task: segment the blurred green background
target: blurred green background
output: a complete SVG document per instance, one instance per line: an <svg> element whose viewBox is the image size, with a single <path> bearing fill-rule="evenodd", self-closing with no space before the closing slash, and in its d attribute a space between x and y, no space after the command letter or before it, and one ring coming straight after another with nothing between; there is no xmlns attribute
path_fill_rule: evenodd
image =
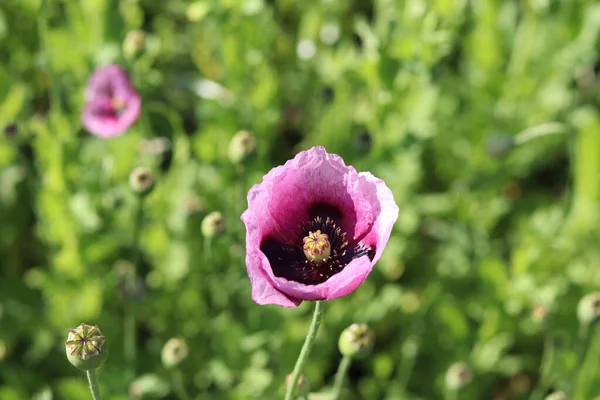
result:
<svg viewBox="0 0 600 400"><path fill-rule="evenodd" d="M351 322L368 322L377 334L374 354L352 365L344 399L442 399L445 395L445 372L452 363L463 361L471 367L474 381L457 394L460 399L527 399L556 389L571 392L574 399L589 400L600 394L600 335L591 330L587 343L575 312L580 297L600 287L600 57L600 4L593 0L304 0L80 0L2 0L0 7L0 191L0 400L90 399L83 374L68 363L63 350L68 330L83 322L99 325L110 342L111 354L99 373L103 394L109 400L132 398L175 399L170 371L161 365L161 348L170 337L184 337L191 352L180 368L185 386L193 399L282 399L283 380L292 369L310 323L312 303L293 309L253 304L244 263L244 228L239 216L246 207L246 191L270 169L313 145L321 144L356 167L385 179L402 211L384 255L364 285L348 297L330 302L306 373L315 392L327 392L340 359L336 338ZM83 131L80 119L85 83L95 67L114 61L128 70L143 99L143 115L124 136L104 141ZM135 254L132 226L137 204L127 185L130 171L139 164L153 168L158 184L145 202L136 298L125 296L123 279ZM124 373L124 308L134 307L137 314L137 387ZM258 157L246 166L235 165L226 157L229 140L241 129L251 131L258 140ZM221 211L227 218L227 234L206 243L199 223L211 211Z"/></svg>

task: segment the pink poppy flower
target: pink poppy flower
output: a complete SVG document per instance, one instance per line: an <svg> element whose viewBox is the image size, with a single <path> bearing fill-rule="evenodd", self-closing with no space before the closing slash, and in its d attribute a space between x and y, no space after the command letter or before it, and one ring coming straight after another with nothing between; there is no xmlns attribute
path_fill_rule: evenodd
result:
<svg viewBox="0 0 600 400"><path fill-rule="evenodd" d="M141 110L141 98L132 85L126 72L117 65L111 64L96 69L88 81L85 93L85 104L82 116L83 125L90 133L103 138L109 138L123 134L138 118Z"/></svg>
<svg viewBox="0 0 600 400"><path fill-rule="evenodd" d="M250 189L248 196L248 209L241 215L246 227L246 265L252 288L252 299L259 304L276 304L286 307L296 307L304 300L330 300L347 295L355 290L367 277L383 252L399 212L391 191L384 182L368 172L357 173L353 167L346 165L340 156L327 153L323 147L314 147L309 150L298 153L295 158L272 170L263 177L263 181Z"/></svg>

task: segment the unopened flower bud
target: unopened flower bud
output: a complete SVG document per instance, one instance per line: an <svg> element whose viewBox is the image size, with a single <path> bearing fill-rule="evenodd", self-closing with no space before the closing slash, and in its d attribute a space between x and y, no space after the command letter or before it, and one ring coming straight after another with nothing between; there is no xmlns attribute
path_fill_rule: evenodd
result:
<svg viewBox="0 0 600 400"><path fill-rule="evenodd" d="M226 230L226 220L222 213L216 211L208 214L203 220L201 225L201 229L202 233L205 238L211 238L220 236L224 234Z"/></svg>
<svg viewBox="0 0 600 400"><path fill-rule="evenodd" d="M132 30L127 33L125 39L123 43L123 51L124 55L128 58L134 58L142 52L145 46L146 39L146 35L144 31L140 30Z"/></svg>
<svg viewBox="0 0 600 400"><path fill-rule="evenodd" d="M600 317L600 292L593 292L583 297L579 302L577 308L577 315L580 323L585 324L590 324L596 322Z"/></svg>
<svg viewBox="0 0 600 400"><path fill-rule="evenodd" d="M568 400L568 397L565 392L559 391L560 392L556 392L552 393L545 397L545 400Z"/></svg>
<svg viewBox="0 0 600 400"><path fill-rule="evenodd" d="M83 370L92 370L100 367L104 362L108 355L108 347L106 343L106 339L102 334L98 326L93 326L83 323L76 328L70 330L65 346L68 360L76 367Z"/></svg>
<svg viewBox="0 0 600 400"><path fill-rule="evenodd" d="M500 157L508 154L516 145L513 135L497 135L490 138L487 142L487 151L490 156L495 157Z"/></svg>
<svg viewBox="0 0 600 400"><path fill-rule="evenodd" d="M446 373L445 379L447 387L453 390L457 390L462 388L466 386L471 382L472 378L472 373L469 367L466 363L462 362L457 362L450 366Z"/></svg>
<svg viewBox="0 0 600 400"><path fill-rule="evenodd" d="M301 374L297 383L295 391L295 395L298 397L302 397L307 395L310 391L310 385L308 380L304 374ZM286 389L291 384L292 374L288 374L286 378L285 385L286 383Z"/></svg>
<svg viewBox="0 0 600 400"><path fill-rule="evenodd" d="M373 349L375 341L375 333L365 324L353 324L345 329L340 336L338 343L339 349L342 355L358 359L366 357Z"/></svg>
<svg viewBox="0 0 600 400"><path fill-rule="evenodd" d="M149 168L143 167L136 167L131 173L129 179L129 183L132 190L136 193L140 195L145 195L149 194L152 190L154 186L154 177L152 172Z"/></svg>
<svg viewBox="0 0 600 400"><path fill-rule="evenodd" d="M256 154L257 145L256 138L249 132L245 130L241 130L234 135L229 144L228 153L230 160L235 164L244 164L251 160Z"/></svg>
<svg viewBox="0 0 600 400"><path fill-rule="evenodd" d="M184 339L178 338L172 338L167 341L163 347L161 354L162 363L165 367L170 368L177 366L183 362L187 358L188 354L188 348L187 344Z"/></svg>

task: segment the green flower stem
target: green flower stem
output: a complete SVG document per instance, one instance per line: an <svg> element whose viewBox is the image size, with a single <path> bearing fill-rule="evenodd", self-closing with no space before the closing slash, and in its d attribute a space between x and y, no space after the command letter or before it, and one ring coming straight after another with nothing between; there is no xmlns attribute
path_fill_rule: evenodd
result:
<svg viewBox="0 0 600 400"><path fill-rule="evenodd" d="M98 380L96 374L96 370L94 369L90 369L92 370L87 370L86 373L89 385L89 388L92 395L92 399L95 400L102 400L100 393Z"/></svg>
<svg viewBox="0 0 600 400"><path fill-rule="evenodd" d="M547 333L545 338L540 369L540 376L537 384L530 398L532 400L542 400L544 397L551 383L551 377L554 360L555 351L554 342L554 337L549 333Z"/></svg>
<svg viewBox="0 0 600 400"><path fill-rule="evenodd" d="M183 377L180 368L174 368L172 377L174 392L180 400L191 400L185 388Z"/></svg>
<svg viewBox="0 0 600 400"><path fill-rule="evenodd" d="M313 316L311 325L308 333L292 373L292 377L286 390L285 400L292 400L299 380L302 369L308 358L313 346L323 315L324 301L322 300L316 302L315 310Z"/></svg>
<svg viewBox="0 0 600 400"><path fill-rule="evenodd" d="M344 356L341 361L338 367L335 377L332 395L331 396L331 400L337 400L339 397L344 383L345 377L349 368L351 364L352 359L348 356Z"/></svg>
<svg viewBox="0 0 600 400"><path fill-rule="evenodd" d="M133 266L132 270L126 277L125 313L124 330L124 348L125 362L129 377L129 379L133 379L136 373L135 369L136 349L137 345L136 330L135 299L137 272L141 258L140 242L143 214L143 196L140 196L137 201L137 207L133 231Z"/></svg>
<svg viewBox="0 0 600 400"><path fill-rule="evenodd" d="M575 399L575 389L577 385L583 366L585 362L586 356L590 347L591 337L592 339L595 324L591 325L586 324L581 326L580 330L577 357L577 363L574 368L571 375L570 383L569 398Z"/></svg>
<svg viewBox="0 0 600 400"><path fill-rule="evenodd" d="M205 267L210 269L211 267L210 266L212 262L212 238L205 237L203 240L204 240L204 250L203 248L204 255Z"/></svg>

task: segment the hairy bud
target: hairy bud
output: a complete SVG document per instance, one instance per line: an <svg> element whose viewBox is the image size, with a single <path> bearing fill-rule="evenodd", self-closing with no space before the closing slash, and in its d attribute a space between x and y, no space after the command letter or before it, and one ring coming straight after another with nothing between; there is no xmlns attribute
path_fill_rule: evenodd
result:
<svg viewBox="0 0 600 400"><path fill-rule="evenodd" d="M129 179L129 183L132 190L137 194L141 195L145 195L149 194L152 190L154 186L154 176L152 172L149 168L143 167L136 167L131 173Z"/></svg>
<svg viewBox="0 0 600 400"><path fill-rule="evenodd" d="M472 374L471 370L467 364L463 362L457 362L450 366L446 373L445 379L447 387L451 389L456 390L460 389L466 386L471 382L472 378Z"/></svg>
<svg viewBox="0 0 600 400"><path fill-rule="evenodd" d="M187 344L184 339L178 338L172 338L167 341L163 347L161 354L162 363L165 367L170 368L177 366L183 362L187 358L188 354L188 348Z"/></svg>
<svg viewBox="0 0 600 400"><path fill-rule="evenodd" d="M228 153L230 160L235 164L244 164L251 160L256 154L257 144L256 139L249 131L241 130L234 135L229 144Z"/></svg>
<svg viewBox="0 0 600 400"><path fill-rule="evenodd" d="M339 337L338 346L342 355L358 359L366 357L373 349L375 341L375 336L373 331L365 324L353 324L345 329Z"/></svg>
<svg viewBox="0 0 600 400"><path fill-rule="evenodd" d="M584 325L594 323L600 318L600 292L593 292L583 297L579 302L577 308L577 315L580 322Z"/></svg>
<svg viewBox="0 0 600 400"><path fill-rule="evenodd" d="M201 225L201 229L202 233L205 238L211 238L221 236L226 232L226 220L222 213L218 212L211 212L204 218Z"/></svg>

